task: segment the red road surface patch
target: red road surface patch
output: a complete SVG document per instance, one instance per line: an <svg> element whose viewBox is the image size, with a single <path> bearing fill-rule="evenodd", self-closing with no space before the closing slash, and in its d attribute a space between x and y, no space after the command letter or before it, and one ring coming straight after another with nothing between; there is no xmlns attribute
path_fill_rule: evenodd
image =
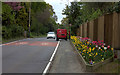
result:
<svg viewBox="0 0 120 75"><path fill-rule="evenodd" d="M4 44L6 45L17 45L15 46L21 45L25 45L29 43L30 42L16 42L12 43Z"/></svg>
<svg viewBox="0 0 120 75"><path fill-rule="evenodd" d="M53 47L57 45L57 43L55 42L44 42L39 41L29 44L31 46L53 46Z"/></svg>
<svg viewBox="0 0 120 75"><path fill-rule="evenodd" d="M52 46L53 47L57 45L57 42L50 42L40 41L32 42L28 41L24 41L26 42L17 42L5 44L6 45L11 45L9 46L14 45L16 46L23 45L36 46Z"/></svg>

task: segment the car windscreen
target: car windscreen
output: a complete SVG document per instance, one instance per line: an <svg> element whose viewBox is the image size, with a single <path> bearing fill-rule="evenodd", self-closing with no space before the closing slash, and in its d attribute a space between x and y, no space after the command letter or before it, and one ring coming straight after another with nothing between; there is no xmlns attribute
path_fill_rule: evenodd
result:
<svg viewBox="0 0 120 75"><path fill-rule="evenodd" d="M54 34L54 32L50 32L47 34Z"/></svg>

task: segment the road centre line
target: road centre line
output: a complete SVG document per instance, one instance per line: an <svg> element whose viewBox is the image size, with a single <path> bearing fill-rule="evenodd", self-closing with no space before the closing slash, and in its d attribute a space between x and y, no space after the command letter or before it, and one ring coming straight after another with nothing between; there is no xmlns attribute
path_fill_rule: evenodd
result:
<svg viewBox="0 0 120 75"><path fill-rule="evenodd" d="M50 59L45 69L44 70L42 75L45 75L47 72L49 68L54 57L57 51L60 41L58 41L58 43Z"/></svg>

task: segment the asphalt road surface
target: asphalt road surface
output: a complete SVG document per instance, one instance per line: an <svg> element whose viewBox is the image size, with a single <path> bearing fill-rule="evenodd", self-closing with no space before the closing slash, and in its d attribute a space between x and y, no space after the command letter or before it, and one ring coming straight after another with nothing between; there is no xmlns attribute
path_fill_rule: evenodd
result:
<svg viewBox="0 0 120 75"><path fill-rule="evenodd" d="M17 42L9 43L11 44L6 44L3 46L2 47L2 73L42 73L44 70L47 64L48 63L51 56L58 42L53 39L40 38L36 38L34 39L25 39Z"/></svg>

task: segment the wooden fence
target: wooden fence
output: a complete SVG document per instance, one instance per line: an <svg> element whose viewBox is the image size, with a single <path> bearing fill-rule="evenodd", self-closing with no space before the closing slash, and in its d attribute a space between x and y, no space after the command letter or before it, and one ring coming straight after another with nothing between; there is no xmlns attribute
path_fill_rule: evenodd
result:
<svg viewBox="0 0 120 75"><path fill-rule="evenodd" d="M77 31L77 35L82 37L86 37L90 38L90 39L95 41L98 40L105 40L103 41L107 44L105 45L110 45L114 48L116 49L120 49L120 13L115 13L115 12L111 14L107 14L103 16L101 16L98 18L89 22L83 24L79 26L78 30Z"/></svg>

